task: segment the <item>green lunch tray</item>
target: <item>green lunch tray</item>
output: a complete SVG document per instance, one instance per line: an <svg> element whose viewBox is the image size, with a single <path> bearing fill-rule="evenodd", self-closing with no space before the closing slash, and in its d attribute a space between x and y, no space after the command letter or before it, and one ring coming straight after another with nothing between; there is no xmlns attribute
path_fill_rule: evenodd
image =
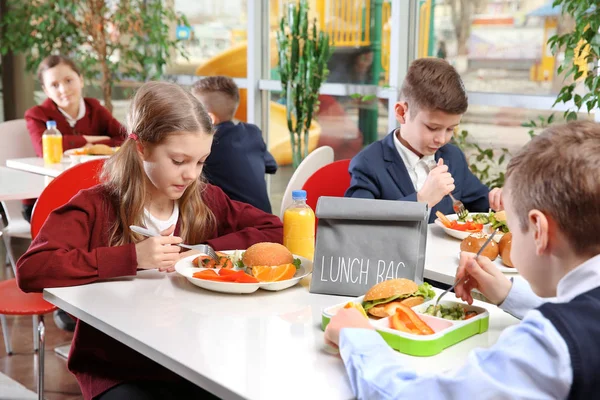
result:
<svg viewBox="0 0 600 400"><path fill-rule="evenodd" d="M389 318L376 319L370 319L371 323L389 345L394 349L402 353L414 356L434 356L445 349L470 337L487 331L489 326L489 312L484 308L451 301L443 301L439 303L448 306L460 304L468 311L476 311L478 315L467 320L461 321L448 320L423 314L428 306L436 303L434 299L412 308L434 331L434 335L416 335L391 329L389 325ZM331 318L337 311L345 306L347 301L327 308L323 310L321 328L325 329ZM363 295L353 301L358 304L362 304Z"/></svg>

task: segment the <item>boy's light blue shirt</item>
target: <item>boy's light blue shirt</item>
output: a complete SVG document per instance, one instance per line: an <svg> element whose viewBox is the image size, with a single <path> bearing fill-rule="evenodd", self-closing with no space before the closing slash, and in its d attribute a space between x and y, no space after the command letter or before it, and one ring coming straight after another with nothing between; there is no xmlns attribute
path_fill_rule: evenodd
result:
<svg viewBox="0 0 600 400"><path fill-rule="evenodd" d="M391 349L377 332L363 329L343 329L340 335L340 353L345 365L354 394L360 399L408 399L415 400L438 399L546 399L567 398L573 380L570 356L566 343L551 323L538 310L532 310L542 304L543 300L534 294L525 280L519 278L514 280L512 289L500 308L523 320L519 324L508 328L504 331L495 345L488 349L478 349L471 352L464 366L456 370L444 374L430 375L417 374L410 367L410 361ZM568 302L577 296L600 285L600 255L589 260L568 273L558 284L556 302Z"/></svg>

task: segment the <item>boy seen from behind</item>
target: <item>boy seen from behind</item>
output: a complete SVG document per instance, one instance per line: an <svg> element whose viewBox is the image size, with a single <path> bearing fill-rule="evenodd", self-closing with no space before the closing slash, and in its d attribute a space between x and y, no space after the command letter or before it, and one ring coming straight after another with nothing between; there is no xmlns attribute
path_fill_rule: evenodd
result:
<svg viewBox="0 0 600 400"><path fill-rule="evenodd" d="M554 126L535 138L509 163L504 194L508 225L513 236L510 258L524 280L517 277L510 280L486 257L475 258L474 254L463 252L456 278L461 281L455 288L455 295L472 304L471 290L476 289L504 310L522 319L520 324L507 328L491 348L474 350L460 369L443 375L420 375L409 369L356 309L344 309L333 317L325 332L326 340L338 345L354 392L358 398L379 399L449 398L458 399L482 398L491 399L592 399L600 392L598 373L600 369L600 250L600 180L596 177L600 166L600 125L590 122L573 122L566 125Z"/></svg>
<svg viewBox="0 0 600 400"><path fill-rule="evenodd" d="M400 101L395 104L395 116L401 127L393 131L383 139L370 145L352 159L349 169L351 183L345 197L426 202L431 210L429 223L434 221L436 210L445 214L454 214L453 202L449 194L462 201L467 210L487 212L490 206L496 210L502 209L501 189L490 190L471 173L464 155L459 148L449 143L468 106L467 96L461 78L454 68L442 59L427 58L415 60L409 68L400 93Z"/></svg>
<svg viewBox="0 0 600 400"><path fill-rule="evenodd" d="M271 213L271 207L268 196L264 173L273 174L277 171L277 164L272 155L268 152L260 130L256 125L240 122L236 124L232 121L239 104L239 91L237 86L231 78L219 76L205 78L195 83L192 88L192 93L203 105L212 119L216 130L210 154L206 161L203 171L205 176L210 183L219 187L232 199L250 204L266 212Z"/></svg>

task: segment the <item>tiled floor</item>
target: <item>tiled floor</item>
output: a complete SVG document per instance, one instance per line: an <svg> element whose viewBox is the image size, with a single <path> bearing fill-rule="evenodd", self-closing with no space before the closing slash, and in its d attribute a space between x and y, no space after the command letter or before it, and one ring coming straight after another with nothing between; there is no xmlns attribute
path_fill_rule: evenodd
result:
<svg viewBox="0 0 600 400"><path fill-rule="evenodd" d="M33 341L32 318L24 316L11 317L7 317L13 352L12 356L7 355L3 339L4 332L0 332L0 371L12 379L20 383L32 391L37 392L37 354L33 350ZM54 348L69 343L72 337L72 333L65 332L57 328L52 318L52 314L48 314L45 318L46 326L45 367L45 398L49 400L74 400L83 399L77 382L72 374L67 370L66 359L55 354ZM19 257L28 245L26 241L13 239L15 255ZM2 250L2 257L4 261L4 254ZM0 246L4 245L0 241Z"/></svg>

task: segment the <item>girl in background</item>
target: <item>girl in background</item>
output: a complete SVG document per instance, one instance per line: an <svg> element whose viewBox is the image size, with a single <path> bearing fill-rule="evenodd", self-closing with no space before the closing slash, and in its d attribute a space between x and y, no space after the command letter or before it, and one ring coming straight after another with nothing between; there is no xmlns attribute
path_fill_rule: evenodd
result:
<svg viewBox="0 0 600 400"><path fill-rule="evenodd" d="M90 189L83 190L64 206L54 211L16 267L19 285L23 291L41 291L47 287L74 286L108 278L134 276L139 269L156 269L169 272L182 256L177 243L207 243L217 250L242 249L261 241L282 242L282 225L278 218L244 203L230 200L219 188L205 183L200 176L212 145L213 129L210 118L200 103L188 92L174 84L163 82L148 82L140 88L133 99L127 119L128 137L119 151L106 162L103 171L103 183ZM131 399L138 400L159 399L200 398L204 391L177 375L83 322L78 320L68 364L69 370L77 377L85 399ZM129 226L136 224L161 233L162 237L144 238L130 231Z"/></svg>
<svg viewBox="0 0 600 400"><path fill-rule="evenodd" d="M45 58L38 67L38 78L44 92L48 97L43 103L27 110L24 116L34 149L38 157L42 157L42 136L46 128L46 122L50 120L56 121L57 129L61 132L63 139L63 151L84 146L88 144L105 144L111 146L118 146L123 142L125 130L122 126L100 102L93 98L83 98L82 91L84 84L80 71L72 60L60 55L52 55ZM54 314L54 320L58 327L67 331L73 331L75 327L75 321L62 310L57 310ZM27 199L22 201L22 215L29 223L36 199Z"/></svg>
<svg viewBox="0 0 600 400"><path fill-rule="evenodd" d="M93 98L83 98L82 93L84 85L80 71L72 60L60 55L51 55L43 60L38 67L38 78L44 92L48 97L41 105L37 105L26 111L25 118L32 142L37 155L42 157L42 135L46 128L46 122L50 120L56 121L58 129L63 136L63 151L91 144L105 144L111 146L118 146L123 142L125 130L122 126L100 102Z"/></svg>

